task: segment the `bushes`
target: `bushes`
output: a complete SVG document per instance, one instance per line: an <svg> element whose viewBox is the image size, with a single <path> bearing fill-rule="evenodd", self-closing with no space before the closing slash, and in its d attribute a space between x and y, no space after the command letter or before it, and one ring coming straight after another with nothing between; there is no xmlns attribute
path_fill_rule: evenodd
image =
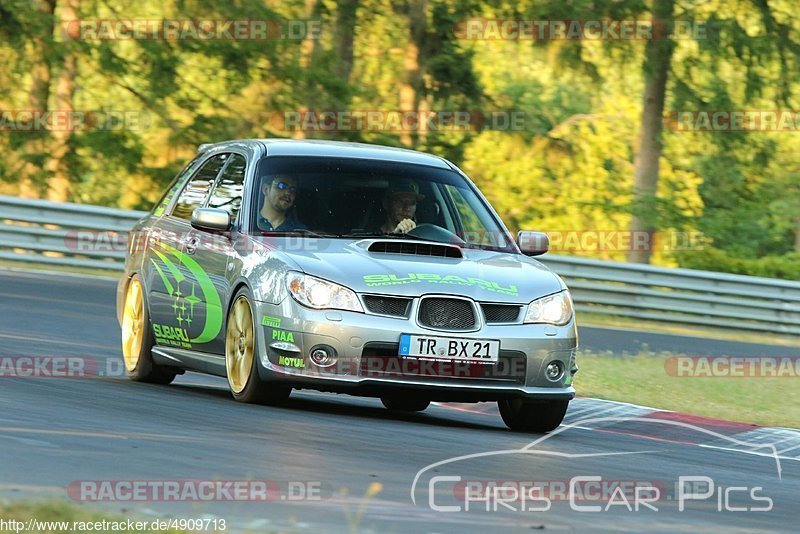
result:
<svg viewBox="0 0 800 534"><path fill-rule="evenodd" d="M793 280L800 280L800 251L796 251L780 256L766 256L758 258L744 258L733 256L721 250L709 247L703 250L697 250L685 252L676 255L680 267L687 268L763 277Z"/></svg>

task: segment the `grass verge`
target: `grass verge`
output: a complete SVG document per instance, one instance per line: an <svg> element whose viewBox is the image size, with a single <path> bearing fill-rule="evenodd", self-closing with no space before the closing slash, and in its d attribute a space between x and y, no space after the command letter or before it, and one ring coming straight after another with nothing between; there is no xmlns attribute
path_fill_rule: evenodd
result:
<svg viewBox="0 0 800 534"><path fill-rule="evenodd" d="M702 416L770 426L800 428L800 376L763 378L759 377L732 378L728 377L687 377L671 376L664 365L671 354L642 353L634 356L619 356L604 354L593 354L582 351L579 357L580 372L576 376L575 386L579 395L632 403L662 409L690 413Z"/></svg>

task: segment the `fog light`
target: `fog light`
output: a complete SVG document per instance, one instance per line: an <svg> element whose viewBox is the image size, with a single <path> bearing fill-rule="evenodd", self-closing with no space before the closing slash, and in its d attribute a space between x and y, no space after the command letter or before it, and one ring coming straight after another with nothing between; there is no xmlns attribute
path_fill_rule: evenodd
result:
<svg viewBox="0 0 800 534"><path fill-rule="evenodd" d="M331 347L321 345L311 349L310 354L311 359L314 364L320 367L328 367L333 365L336 363L337 359L336 351Z"/></svg>
<svg viewBox="0 0 800 534"><path fill-rule="evenodd" d="M546 378L551 381L555 382L559 380L563 375L564 370L561 361L552 361L547 365L545 373Z"/></svg>

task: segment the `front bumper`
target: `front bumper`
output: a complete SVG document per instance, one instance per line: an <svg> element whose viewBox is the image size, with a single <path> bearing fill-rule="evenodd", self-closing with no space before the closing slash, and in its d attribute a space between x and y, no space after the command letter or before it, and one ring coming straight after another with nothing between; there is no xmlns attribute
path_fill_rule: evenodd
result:
<svg viewBox="0 0 800 534"><path fill-rule="evenodd" d="M571 399L575 394L571 379L576 371L577 330L574 320L562 327L534 324L482 324L478 330L465 333L429 329L417 324L413 305L408 318L342 311L310 310L288 297L278 305L256 302L257 335L261 349L259 368L264 380L290 381L293 387L342 392L358 395L415 394L434 400L451 401L485 401L516 397L535 399ZM402 358L398 356L399 339L402 333L476 339L495 339L500 341L500 361L495 365ZM336 363L328 367L320 367L308 356L317 346L332 349L337 355ZM557 381L549 381L544 374L547 363L560 361L565 372Z"/></svg>

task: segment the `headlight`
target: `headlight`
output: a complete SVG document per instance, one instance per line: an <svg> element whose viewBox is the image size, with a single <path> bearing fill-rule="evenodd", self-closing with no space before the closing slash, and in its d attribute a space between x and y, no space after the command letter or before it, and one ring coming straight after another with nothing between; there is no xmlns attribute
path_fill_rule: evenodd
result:
<svg viewBox="0 0 800 534"><path fill-rule="evenodd" d="M557 325L561 326L567 324L573 316L573 307L569 291L565 290L564 291L545 297L536 300L530 303L524 321L526 323L541 323Z"/></svg>
<svg viewBox="0 0 800 534"><path fill-rule="evenodd" d="M364 311L355 293L351 290L343 286L308 275L296 272L289 272L286 278L288 290L295 300L306 306L317 309L337 309L354 311L363 313Z"/></svg>

